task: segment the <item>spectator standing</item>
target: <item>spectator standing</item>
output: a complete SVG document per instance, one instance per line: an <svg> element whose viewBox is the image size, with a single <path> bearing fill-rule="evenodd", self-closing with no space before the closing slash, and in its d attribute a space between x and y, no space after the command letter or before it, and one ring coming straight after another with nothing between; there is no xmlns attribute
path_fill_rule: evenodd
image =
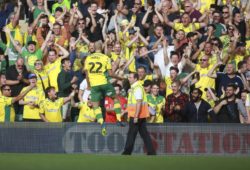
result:
<svg viewBox="0 0 250 170"><path fill-rule="evenodd" d="M105 122L110 123L116 123L117 121L116 115L114 107L115 102L114 101L112 98L107 96L106 98L105 96L105 107L106 109ZM125 118L123 117L126 111L127 103L127 99L125 97L121 96L121 92L122 88L119 84L116 84L114 85L115 93L120 103L121 107L121 118ZM127 121L125 120L123 119L123 121Z"/></svg>
<svg viewBox="0 0 250 170"><path fill-rule="evenodd" d="M45 94L46 92L46 99L39 103L39 114L41 118L44 122L63 122L61 110L63 105L68 102L74 97L75 93L74 90L68 97L62 98L57 98L56 91L55 87L50 86L46 89Z"/></svg>
<svg viewBox="0 0 250 170"><path fill-rule="evenodd" d="M128 117L130 118L129 123L129 128L125 146L124 150L123 155L131 155L131 154L133 150L134 144L138 131L139 131L141 137L142 137L147 149L147 154L150 155L154 155L156 154L154 149L152 143L150 136L147 130L146 124L146 120L149 116L146 93L140 83L138 82L139 78L137 73L130 73L128 78L131 85L131 88L129 93L128 102Z"/></svg>
<svg viewBox="0 0 250 170"><path fill-rule="evenodd" d="M13 97L18 96L23 88L24 87L29 83L27 79L28 77L28 72L24 64L24 59L22 58L18 58L15 65L10 66L7 70L6 73L6 84L10 86L12 92L11 95ZM21 106L17 103L15 103L14 105L16 116L16 120L21 122L22 118L23 107Z"/></svg>
<svg viewBox="0 0 250 170"><path fill-rule="evenodd" d="M218 122L223 123L240 123L240 114L244 118L242 123L246 122L248 118L248 116L246 108L244 104L241 99L236 98L235 91L236 93L237 86L234 84L228 84L226 87L225 96L214 108L214 112L216 113L218 118Z"/></svg>
<svg viewBox="0 0 250 170"><path fill-rule="evenodd" d="M185 105L188 101L189 100L189 96L186 94L181 92L181 82L177 80L176 80L171 83L172 93L166 97L166 107L165 105L166 110L165 121L170 122L183 122L184 120L184 119L181 114L183 110Z"/></svg>
<svg viewBox="0 0 250 170"><path fill-rule="evenodd" d="M65 58L61 60L62 70L58 75L57 79L58 87L58 97L67 97L71 93L71 89L75 89L77 86L76 82L77 82L78 79L71 70L71 63L69 59L70 58ZM70 103L65 103L62 108L62 117L64 121L70 116Z"/></svg>
<svg viewBox="0 0 250 170"><path fill-rule="evenodd" d="M11 89L9 85L4 85L1 87L1 91L2 95L0 97L0 122L14 122L15 120L15 112L13 106L14 102L15 103L24 97L24 96L35 86L31 85L24 91L17 96L15 97L11 97Z"/></svg>
<svg viewBox="0 0 250 170"><path fill-rule="evenodd" d="M182 114L185 118L187 122L192 123L208 123L208 116L210 115L211 118L214 123L216 120L214 112L210 105L206 101L201 98L202 94L202 92L200 89L196 88L194 88L191 92L191 94L190 101L186 103L183 110L182 109Z"/></svg>
<svg viewBox="0 0 250 170"><path fill-rule="evenodd" d="M29 74L28 78L30 85L34 86L26 95L22 100L19 100L19 104L22 105L24 105L23 114L23 120L26 121L37 122L41 121L41 119L39 115L39 103L43 100L45 99L44 93L43 89L38 87L37 84L37 79L36 74L32 73L30 74ZM21 93L25 91L30 87L24 87L21 92Z"/></svg>

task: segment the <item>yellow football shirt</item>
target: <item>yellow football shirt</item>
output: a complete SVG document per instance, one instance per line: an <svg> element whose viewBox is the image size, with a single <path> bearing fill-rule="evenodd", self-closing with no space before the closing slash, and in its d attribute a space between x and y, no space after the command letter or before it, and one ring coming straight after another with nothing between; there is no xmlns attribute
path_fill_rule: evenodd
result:
<svg viewBox="0 0 250 170"><path fill-rule="evenodd" d="M171 85L172 85L172 81L170 77L171 76L167 76L165 77L166 89L166 97L171 94L173 93Z"/></svg>
<svg viewBox="0 0 250 170"><path fill-rule="evenodd" d="M61 58L57 58L55 62L53 63L47 63L49 64L45 65L45 69L49 77L50 81L50 85L55 87L56 91L58 91L58 87L57 78L61 70Z"/></svg>
<svg viewBox="0 0 250 170"><path fill-rule="evenodd" d="M106 75L107 71L111 69L111 61L109 57L108 56L101 53L96 53L89 55L86 59L84 69L85 70L86 70L88 74L90 85L91 87L96 86L103 85L108 83L107 77Z"/></svg>
<svg viewBox="0 0 250 170"><path fill-rule="evenodd" d="M196 84L195 82L195 87L201 89L203 93L202 98L205 99L206 97L206 93L204 89L209 87L210 88L215 88L215 79L211 78L210 79L207 75L209 71L214 66L210 64L209 67L205 68L201 68L200 64L197 64L195 70L197 70L200 74L200 78L198 82Z"/></svg>
<svg viewBox="0 0 250 170"><path fill-rule="evenodd" d="M205 11L210 9L210 5L213 4L215 4L215 0L200 0L201 4L200 12L203 14Z"/></svg>
<svg viewBox="0 0 250 170"><path fill-rule="evenodd" d="M15 118L15 113L14 109L12 105L12 99L14 98L10 97L0 96L0 122L14 122Z"/></svg>
<svg viewBox="0 0 250 170"><path fill-rule="evenodd" d="M139 82L142 86L144 84L145 80L151 80L152 82L153 79L153 75L146 75L144 79L143 80L139 80Z"/></svg>
<svg viewBox="0 0 250 170"><path fill-rule="evenodd" d="M17 40L22 46L23 44L23 36L21 32L20 26L18 25L14 28L12 24L13 23L10 23L5 27L9 28L14 39L15 40ZM7 34L6 36L7 42L7 46L11 45L10 44L10 38Z"/></svg>
<svg viewBox="0 0 250 170"><path fill-rule="evenodd" d="M40 72L39 72L35 70L34 71L35 75L36 73L37 79L37 87L41 89L43 89L42 82L43 82L45 90L49 85L49 77L46 71L44 70Z"/></svg>
<svg viewBox="0 0 250 170"><path fill-rule="evenodd" d="M40 107L39 113L41 113L45 114L46 119L50 122L62 122L62 116L61 109L64 103L64 99L62 98L60 98L54 101L52 101L48 98L44 100L40 103L39 107Z"/></svg>
<svg viewBox="0 0 250 170"><path fill-rule="evenodd" d="M82 102L80 103L79 103L78 107L80 110L79 116L77 121L78 123L89 122L95 122L96 117L94 112L93 108L90 108L87 104L86 102Z"/></svg>
<svg viewBox="0 0 250 170"><path fill-rule="evenodd" d="M192 32L198 29L200 29L200 23L194 23L194 27L194 29L192 24L189 24L189 25L185 27L182 23L174 23L174 29L177 31L181 29L184 30L184 31L186 34L190 32Z"/></svg>
<svg viewBox="0 0 250 170"><path fill-rule="evenodd" d="M38 88L34 88L26 94L23 100L25 101L23 102L33 102L37 105L43 100L45 99L44 93L42 89ZM37 107L32 107L28 105L24 105L23 116L23 118L28 119L41 119L39 115L39 108ZM21 92L21 93L27 89L27 87L24 87Z"/></svg>

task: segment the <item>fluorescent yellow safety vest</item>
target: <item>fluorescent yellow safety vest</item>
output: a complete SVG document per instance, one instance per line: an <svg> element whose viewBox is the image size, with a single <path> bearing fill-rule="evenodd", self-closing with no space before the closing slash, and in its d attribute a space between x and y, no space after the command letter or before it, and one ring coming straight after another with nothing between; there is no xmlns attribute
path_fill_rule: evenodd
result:
<svg viewBox="0 0 250 170"><path fill-rule="evenodd" d="M138 115L138 118L145 118L149 117L149 111L148 106L146 93L143 87L138 80L136 83L132 85L130 91L129 90L128 101L128 108L127 106L128 113L128 117L134 117L136 109L136 105L137 101L136 102L135 94L134 94L137 89L141 89L143 93L142 102L142 104L140 112Z"/></svg>

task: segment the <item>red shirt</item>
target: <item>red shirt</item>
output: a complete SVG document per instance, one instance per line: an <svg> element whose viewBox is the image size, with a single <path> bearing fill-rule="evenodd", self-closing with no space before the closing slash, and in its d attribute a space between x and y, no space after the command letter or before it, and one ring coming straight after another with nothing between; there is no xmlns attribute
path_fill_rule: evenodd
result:
<svg viewBox="0 0 250 170"><path fill-rule="evenodd" d="M106 112L105 118L105 122L112 123L116 123L117 121L116 117L116 113L114 111L112 112ZM105 108L107 109L114 108L114 101L113 99L109 97L105 97ZM127 99L121 96L118 96L118 99L121 105L121 109L124 110L126 110L127 103Z"/></svg>

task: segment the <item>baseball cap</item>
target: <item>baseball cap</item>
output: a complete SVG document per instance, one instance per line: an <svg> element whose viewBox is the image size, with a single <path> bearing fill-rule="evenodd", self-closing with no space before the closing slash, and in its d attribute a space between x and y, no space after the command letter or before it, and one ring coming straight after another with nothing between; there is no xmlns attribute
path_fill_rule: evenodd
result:
<svg viewBox="0 0 250 170"><path fill-rule="evenodd" d="M29 41L27 44L27 46L32 45L30 44L36 45L36 42L34 41Z"/></svg>
<svg viewBox="0 0 250 170"><path fill-rule="evenodd" d="M35 78L37 78L36 74L32 73L28 75L28 79Z"/></svg>

